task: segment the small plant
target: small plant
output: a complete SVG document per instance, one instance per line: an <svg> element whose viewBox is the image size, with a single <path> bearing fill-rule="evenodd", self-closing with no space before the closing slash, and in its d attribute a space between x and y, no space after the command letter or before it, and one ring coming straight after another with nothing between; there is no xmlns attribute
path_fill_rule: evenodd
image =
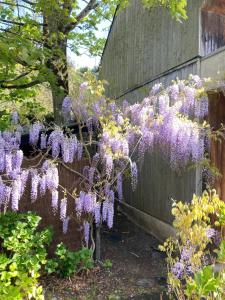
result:
<svg viewBox="0 0 225 300"><path fill-rule="evenodd" d="M52 232L49 228L41 231L37 231L37 228L41 219L39 216L29 212L24 214L9 212L5 214L0 214L0 237L1 241L0 244L1 248L0 261L0 299L3 300L37 299L39 300L44 299L42 293L42 287L39 285L38 280L42 266L46 263L46 258L47 254L46 247L50 242L52 237Z"/></svg>
<svg viewBox="0 0 225 300"><path fill-rule="evenodd" d="M77 274L83 271L86 271L92 268L93 268L93 263L92 252L90 249L86 248L82 248L81 250L77 251L73 251L73 252L68 250L63 243L59 243L61 244L58 244L55 253L55 258L51 259L49 259L45 267L46 272L49 274L54 273L60 276L61 277L66 277L70 276L74 274Z"/></svg>
<svg viewBox="0 0 225 300"><path fill-rule="evenodd" d="M222 229L225 224L225 203L221 201L215 191L205 192L201 197L194 196L190 204L179 202L173 203L172 213L175 217L173 224L178 233L175 238L170 238L159 248L167 254L168 277L168 282L171 298L180 300L187 299L193 300L202 299L215 299L220 300L225 299L225 242L222 238Z"/></svg>
<svg viewBox="0 0 225 300"><path fill-rule="evenodd" d="M103 267L108 269L112 268L113 264L111 260L107 259L103 262Z"/></svg>

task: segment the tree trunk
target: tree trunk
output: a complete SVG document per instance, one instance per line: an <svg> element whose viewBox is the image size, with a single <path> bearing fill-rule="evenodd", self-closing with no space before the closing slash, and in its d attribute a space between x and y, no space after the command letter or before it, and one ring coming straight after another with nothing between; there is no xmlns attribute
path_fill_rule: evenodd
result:
<svg viewBox="0 0 225 300"><path fill-rule="evenodd" d="M67 96L69 92L68 81L68 74L66 54L66 49L67 39L65 39L58 44L58 49L60 53L59 55L54 55L51 59L49 64L49 68L52 72L54 74L54 78L50 84L51 86L53 103L54 119L57 124L61 124L63 120L62 121L62 116L61 111L63 99Z"/></svg>
<svg viewBox="0 0 225 300"><path fill-rule="evenodd" d="M95 256L94 254L95 258L96 261L100 261L101 257L101 231L100 226L97 226L95 229Z"/></svg>
<svg viewBox="0 0 225 300"><path fill-rule="evenodd" d="M68 77L67 54L67 35L63 31L64 25L64 21L63 16L60 16L59 12L53 10L50 15L44 16L44 21L47 25L44 29L43 35L45 40L44 45L49 51L50 55L46 61L46 66L49 71L49 82L51 87L53 102L54 119L56 124L60 125L63 121L61 111L62 104L63 100L68 94Z"/></svg>

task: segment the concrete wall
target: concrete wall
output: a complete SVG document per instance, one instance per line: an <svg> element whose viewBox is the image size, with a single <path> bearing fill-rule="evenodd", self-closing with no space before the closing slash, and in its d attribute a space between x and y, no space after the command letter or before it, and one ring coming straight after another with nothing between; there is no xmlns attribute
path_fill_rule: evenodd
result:
<svg viewBox="0 0 225 300"><path fill-rule="evenodd" d="M180 65L192 59L200 54L199 38L200 32L200 20L199 7L203 0L189 0L188 11L189 19L182 24L172 19L169 13L166 9L158 7L150 10L144 9L139 0L131 0L129 5L125 10L119 11L114 20L102 58L101 65L100 76L109 82L108 95L111 97L118 97L125 92L142 84L154 78L176 66Z"/></svg>

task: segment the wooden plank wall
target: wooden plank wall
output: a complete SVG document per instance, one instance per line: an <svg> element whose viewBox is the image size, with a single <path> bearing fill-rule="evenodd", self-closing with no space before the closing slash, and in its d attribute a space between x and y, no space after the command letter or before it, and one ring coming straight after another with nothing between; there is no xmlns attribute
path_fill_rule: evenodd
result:
<svg viewBox="0 0 225 300"><path fill-rule="evenodd" d="M156 8L149 10L143 8L140 0L132 0L126 9L119 12L115 19L111 29L102 59L100 73L100 77L106 79L109 83L108 92L108 96L116 98L126 91L137 86L172 68L192 59L200 54L199 43L200 27L199 17L200 19L199 8L203 0L192 0L188 1L188 20L182 24L173 20L166 9L162 8Z"/></svg>
<svg viewBox="0 0 225 300"><path fill-rule="evenodd" d="M143 166L139 171L138 185L136 190L132 191L129 181L125 182L124 194L125 202L131 206L166 223L172 224L171 206L172 204L171 198L188 202L192 199L193 193L201 193L202 189L202 185L201 176L199 176L199 170L195 169L189 170L185 170L179 173L172 171L167 161L162 156L160 152L156 150L152 153L146 155ZM182 68L176 70L157 79L143 87L135 90L122 97L122 99L126 99L133 103L142 100L149 92L150 87L156 83L162 82L167 87L172 81L178 77L181 79L186 79L190 73L194 74L198 73L198 61L191 62L193 63L188 64Z"/></svg>
<svg viewBox="0 0 225 300"><path fill-rule="evenodd" d="M219 171L221 175L221 176L216 179L214 185L220 197L224 202L225 200L225 138L220 138L222 139L211 141L210 150L210 156L212 163L216 166ZM209 96L210 101L209 102L209 121L212 127L216 130L221 128L221 124L225 125L225 98L224 94L221 92L219 93L210 93Z"/></svg>

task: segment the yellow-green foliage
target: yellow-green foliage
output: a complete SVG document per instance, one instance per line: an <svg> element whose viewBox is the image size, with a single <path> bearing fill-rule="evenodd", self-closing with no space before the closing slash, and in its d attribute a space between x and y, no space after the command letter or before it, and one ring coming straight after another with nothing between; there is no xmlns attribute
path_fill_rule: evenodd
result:
<svg viewBox="0 0 225 300"><path fill-rule="evenodd" d="M210 231L217 233L217 239L222 237L222 229L225 224L225 203L220 200L215 190L208 192L204 192L201 197L194 195L191 203L173 202L172 213L175 218L173 224L176 231L176 236L168 238L164 244L160 246L160 250L165 252L167 256L168 274L168 283L173 294L179 299L204 299L225 299L225 273L222 268L218 274L215 274L212 265L218 262L225 263L225 250L222 256L218 254L225 249L225 241L222 240L217 251L217 255L213 255L212 249L215 248L214 241L215 236L213 237L206 233ZM189 253L188 260L184 256L185 251ZM175 269L180 267L180 277Z"/></svg>

